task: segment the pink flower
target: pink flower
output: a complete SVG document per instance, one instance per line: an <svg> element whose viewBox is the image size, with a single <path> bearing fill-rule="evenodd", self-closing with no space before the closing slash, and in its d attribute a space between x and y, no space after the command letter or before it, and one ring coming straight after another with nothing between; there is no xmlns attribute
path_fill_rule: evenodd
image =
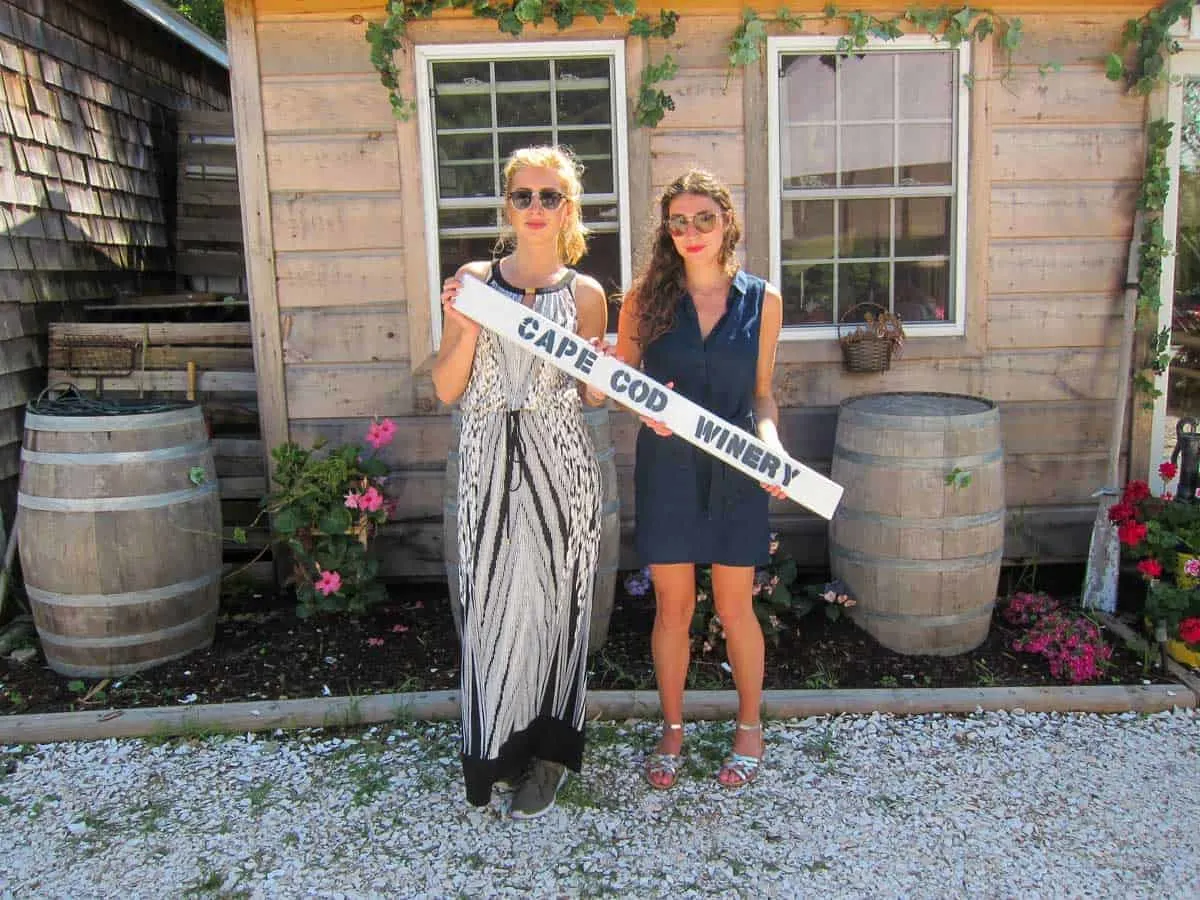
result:
<svg viewBox="0 0 1200 900"><path fill-rule="evenodd" d="M378 511L383 506L384 502L383 496L376 488L372 486L358 498L358 509L363 511L372 512Z"/></svg>
<svg viewBox="0 0 1200 900"><path fill-rule="evenodd" d="M1189 558L1184 565L1184 570L1185 574L1191 577L1200 577L1200 559L1194 558Z"/></svg>
<svg viewBox="0 0 1200 900"><path fill-rule="evenodd" d="M389 419L372 422L368 429L366 440L374 449L378 450L392 441L397 429L396 423Z"/></svg>
<svg viewBox="0 0 1200 900"><path fill-rule="evenodd" d="M366 645L373 647L378 647L383 646L385 642L383 638L379 637L370 637L366 639Z"/></svg>
<svg viewBox="0 0 1200 900"><path fill-rule="evenodd" d="M401 624L393 625L391 631L394 633L399 633L401 634L406 632L409 630L409 626Z"/></svg>
<svg viewBox="0 0 1200 900"><path fill-rule="evenodd" d="M1178 471L1177 466L1172 462L1168 461L1160 464L1158 471L1160 476L1164 482L1168 482L1175 478Z"/></svg>
<svg viewBox="0 0 1200 900"><path fill-rule="evenodd" d="M319 592L325 596L338 592L342 585L342 579L339 573L335 571L323 571L320 576L314 584L314 588Z"/></svg>
<svg viewBox="0 0 1200 900"><path fill-rule="evenodd" d="M351 509L358 509L359 507L361 495L352 491L345 495L345 507Z"/></svg>

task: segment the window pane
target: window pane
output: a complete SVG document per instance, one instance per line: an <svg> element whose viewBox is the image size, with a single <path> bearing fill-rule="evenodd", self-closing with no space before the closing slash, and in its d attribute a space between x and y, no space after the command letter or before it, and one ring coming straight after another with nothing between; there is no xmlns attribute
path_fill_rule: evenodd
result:
<svg viewBox="0 0 1200 900"><path fill-rule="evenodd" d="M865 311L879 312L875 307L860 307L859 304L870 303L889 309L889 263L847 263L838 265L838 307L839 321L861 321Z"/></svg>
<svg viewBox="0 0 1200 900"><path fill-rule="evenodd" d="M590 228L610 228L616 226L619 221L618 208L613 204L585 204L583 208L583 220L585 225ZM587 189L586 177L585 173L585 193Z"/></svg>
<svg viewBox="0 0 1200 900"><path fill-rule="evenodd" d="M439 162L439 197L465 197L498 196L491 134L457 136L440 136L437 142Z"/></svg>
<svg viewBox="0 0 1200 900"><path fill-rule="evenodd" d="M885 53L869 53L859 57L846 57L840 61L841 119L847 121L894 119L893 99L895 54Z"/></svg>
<svg viewBox="0 0 1200 900"><path fill-rule="evenodd" d="M892 169L892 125L848 125L842 128L842 185L859 187L874 184L895 184Z"/></svg>
<svg viewBox="0 0 1200 900"><path fill-rule="evenodd" d="M508 82L535 81L542 82L543 89L548 89L550 74L550 60L544 59L517 59L519 60L496 61L494 65L495 77L498 87L503 83Z"/></svg>
<svg viewBox="0 0 1200 900"><path fill-rule="evenodd" d="M509 93L498 93L496 98L497 124L500 128L511 127L544 125L550 122L550 95L547 85L531 90L525 90Z"/></svg>
<svg viewBox="0 0 1200 900"><path fill-rule="evenodd" d="M432 68L434 89L437 96L435 125L438 129L467 128L490 128L492 124L490 89L490 69L488 63L435 63Z"/></svg>
<svg viewBox="0 0 1200 900"><path fill-rule="evenodd" d="M930 184L949 185L952 180L952 129L950 125L901 125L899 132L900 175L902 185Z"/></svg>
<svg viewBox="0 0 1200 900"><path fill-rule="evenodd" d="M592 79L596 78L609 79L611 63L607 58L569 58L555 61L555 69L560 88L563 82L569 82L573 80Z"/></svg>
<svg viewBox="0 0 1200 900"><path fill-rule="evenodd" d="M949 302L950 292L950 271L948 261L934 262L896 263L895 270L896 283L895 298L895 310L905 322L936 321L953 321L953 310Z"/></svg>
<svg viewBox="0 0 1200 900"><path fill-rule="evenodd" d="M471 260L491 259L495 257L496 237L478 238L460 238L443 236L439 239L440 269L442 279L452 276L462 264Z"/></svg>
<svg viewBox="0 0 1200 900"><path fill-rule="evenodd" d="M898 56L899 117L903 119L947 119L952 115L956 89L954 81L954 59L949 53L905 53Z"/></svg>
<svg viewBox="0 0 1200 900"><path fill-rule="evenodd" d="M804 260L833 259L835 254L834 233L834 200L804 201L784 201L781 221L782 229L782 256L784 260Z"/></svg>
<svg viewBox="0 0 1200 900"><path fill-rule="evenodd" d="M784 143L781 155L782 175L785 187L797 188L830 187L836 185L836 144L834 127L826 126L808 127L784 127L782 136Z"/></svg>
<svg viewBox="0 0 1200 900"><path fill-rule="evenodd" d="M944 197L932 198L896 199L896 229L895 250L896 256L948 256L950 252L951 199Z"/></svg>
<svg viewBox="0 0 1200 900"><path fill-rule="evenodd" d="M831 56L800 55L783 57L781 63L784 74L781 89L784 100L782 115L785 122L797 123L812 122L832 122L835 118L835 58Z"/></svg>
<svg viewBox="0 0 1200 900"><path fill-rule="evenodd" d="M784 321L785 325L828 325L833 323L833 283L834 265L812 265L808 266L787 266L783 267L781 292L783 297Z"/></svg>
<svg viewBox="0 0 1200 900"><path fill-rule="evenodd" d="M621 277L620 244L618 234L593 234L589 236L587 253L576 265L579 270L597 279L610 298L607 330L616 331L619 307L611 300L612 296L622 290Z"/></svg>
<svg viewBox="0 0 1200 900"><path fill-rule="evenodd" d="M499 206L483 209L440 209L438 216L440 228L486 227L497 228L501 222Z"/></svg>
<svg viewBox="0 0 1200 900"><path fill-rule="evenodd" d="M839 254L841 258L860 258L864 257L887 258L891 253L890 242L890 200L885 198L840 201Z"/></svg>
<svg viewBox="0 0 1200 900"><path fill-rule="evenodd" d="M501 166L514 151L521 148L538 145L548 145L553 143L552 131L547 130L526 130L515 132L501 132L497 137L499 161Z"/></svg>
<svg viewBox="0 0 1200 900"><path fill-rule="evenodd" d="M608 131L569 131L565 129L560 132L559 140L560 144L572 150L585 169L583 179L585 193L612 193L615 189L613 174L612 149L612 134Z"/></svg>
<svg viewBox="0 0 1200 900"><path fill-rule="evenodd" d="M569 90L569 84L558 84L557 101L558 120L561 125L584 124L605 124L610 122L611 106L607 89L595 90Z"/></svg>

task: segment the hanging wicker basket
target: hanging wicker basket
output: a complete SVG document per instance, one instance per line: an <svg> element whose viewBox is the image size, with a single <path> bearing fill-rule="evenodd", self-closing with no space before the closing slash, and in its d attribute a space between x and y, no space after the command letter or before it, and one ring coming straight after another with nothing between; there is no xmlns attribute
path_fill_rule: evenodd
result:
<svg viewBox="0 0 1200 900"><path fill-rule="evenodd" d="M863 302L847 309L835 324L837 336L842 352L845 371L856 373L881 373L889 370L893 353L903 339L903 331L899 317L892 314L884 307L873 302ZM878 333L870 322L857 325L853 331L843 334L842 329L845 317L864 307L873 307L881 312L880 320L886 323L882 329L884 334Z"/></svg>

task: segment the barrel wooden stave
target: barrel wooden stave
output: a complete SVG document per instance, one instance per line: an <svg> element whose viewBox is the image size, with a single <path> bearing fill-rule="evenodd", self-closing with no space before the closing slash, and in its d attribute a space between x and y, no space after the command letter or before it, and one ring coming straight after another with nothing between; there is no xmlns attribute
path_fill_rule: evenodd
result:
<svg viewBox="0 0 1200 900"><path fill-rule="evenodd" d="M21 561L35 622L50 667L64 675L91 677L127 675L211 645L219 601L222 545L220 509L215 467L201 410L194 407L169 413L121 415L81 419L28 414L22 453L18 524ZM191 478L196 469L204 473L198 485Z"/></svg>
<svg viewBox="0 0 1200 900"><path fill-rule="evenodd" d="M847 400L839 413L832 478L847 487L842 506L831 525L830 553L832 574L844 581L858 600L851 616L883 645L900 653L946 655L967 652L986 640L998 581L1004 541L1004 471L998 411L989 401L948 395L912 395L934 403L943 396L948 404L979 410L941 416L865 413L855 412L855 401L888 402L877 397ZM955 468L971 474L970 485L956 487L945 480Z"/></svg>
<svg viewBox="0 0 1200 900"><path fill-rule="evenodd" d="M616 592L621 539L619 487L608 407L583 409L582 415L591 437L602 477L601 530L589 628L589 654L598 651L606 641ZM456 409L452 415L452 435L445 473L443 497L443 536L442 547L452 614L456 630L462 634L461 573L457 539L458 490L458 443L461 419Z"/></svg>

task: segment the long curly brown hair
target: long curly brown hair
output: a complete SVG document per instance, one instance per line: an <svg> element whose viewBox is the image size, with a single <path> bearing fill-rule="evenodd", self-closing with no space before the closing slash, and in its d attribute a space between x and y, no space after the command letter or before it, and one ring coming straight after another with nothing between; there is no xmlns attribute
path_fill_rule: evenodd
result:
<svg viewBox="0 0 1200 900"><path fill-rule="evenodd" d="M677 197L687 194L711 198L722 211L723 238L718 260L730 277L736 273L738 265L734 252L741 238L741 226L728 189L713 173L694 167L667 186L660 197L660 219L652 234L648 260L634 279L629 292L637 296L637 341L643 348L673 327L678 299L686 290L683 259L678 252L667 226L670 204Z"/></svg>

